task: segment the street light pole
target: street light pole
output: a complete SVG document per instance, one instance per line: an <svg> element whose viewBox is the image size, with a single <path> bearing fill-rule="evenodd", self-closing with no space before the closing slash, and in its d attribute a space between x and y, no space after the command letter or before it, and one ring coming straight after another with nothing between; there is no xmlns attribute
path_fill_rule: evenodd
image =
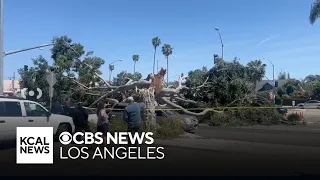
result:
<svg viewBox="0 0 320 180"><path fill-rule="evenodd" d="M274 74L275 76L274 71L274 65L269 59L265 58L262 59L267 59L268 62L272 65L273 71L273 83L275 83L275 78Z"/></svg>
<svg viewBox="0 0 320 180"><path fill-rule="evenodd" d="M0 59L0 95L3 95L3 83L4 79L3 64L4 55L3 46L4 42L3 37L4 37L3 33L4 19L4 11L3 13L4 8L4 4L3 0L0 0L0 54L1 52Z"/></svg>
<svg viewBox="0 0 320 180"><path fill-rule="evenodd" d="M276 85L275 80L274 67L274 65L269 59L265 58L262 59L267 59L268 62L272 65L273 71L273 86L272 90L273 96L276 96L274 95L275 91L274 93L275 87L275 83ZM274 98L274 102L275 102L275 98Z"/></svg>
<svg viewBox="0 0 320 180"><path fill-rule="evenodd" d="M112 70L111 72L111 67L114 63L119 61L120 62L123 60L121 59L117 60L116 60L109 64L109 83L111 83L111 76Z"/></svg>
<svg viewBox="0 0 320 180"><path fill-rule="evenodd" d="M4 56L5 56L17 53L26 51L40 48L48 46L51 46L55 44L53 43L46 43L48 44L39 45L27 48L17 50L6 52L4 52Z"/></svg>
<svg viewBox="0 0 320 180"><path fill-rule="evenodd" d="M218 27L215 28L215 29L218 33L220 38L222 50L222 54L220 55L222 55L222 59L223 59L224 53L224 47L222 37Z"/></svg>

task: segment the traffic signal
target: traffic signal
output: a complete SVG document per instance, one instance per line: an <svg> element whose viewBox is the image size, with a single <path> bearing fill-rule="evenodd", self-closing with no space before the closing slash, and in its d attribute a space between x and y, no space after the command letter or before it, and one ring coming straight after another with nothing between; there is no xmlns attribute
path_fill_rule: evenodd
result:
<svg viewBox="0 0 320 180"><path fill-rule="evenodd" d="M219 56L216 54L214 54L214 64L218 63L216 62L218 61L216 61Z"/></svg>
<svg viewBox="0 0 320 180"><path fill-rule="evenodd" d="M278 81L275 81L275 87L278 87Z"/></svg>

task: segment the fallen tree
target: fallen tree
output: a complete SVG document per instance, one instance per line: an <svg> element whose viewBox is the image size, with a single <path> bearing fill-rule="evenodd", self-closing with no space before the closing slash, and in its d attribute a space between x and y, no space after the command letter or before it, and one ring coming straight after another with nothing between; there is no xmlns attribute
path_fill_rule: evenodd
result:
<svg viewBox="0 0 320 180"><path fill-rule="evenodd" d="M90 108L94 107L102 100L104 100L112 103L113 107L119 103L119 100L110 97L115 94L119 93L126 97L128 96L126 93L133 90L134 92L134 96L139 97L140 101L142 101L144 105L144 115L146 122L148 131L154 131L157 127L155 112L155 106L169 106L178 109L182 111L186 114L197 116L203 116L208 112L221 113L224 111L218 111L211 108L208 108L198 113L192 112L177 104L178 100L179 101L190 103L198 103L184 98L180 90L186 89L190 89L187 87L182 85L182 81L189 77L179 77L179 85L175 88L171 87L165 88L164 85L164 77L166 73L166 70L162 68L157 74L149 74L147 78L136 81L129 79L128 78L128 82L123 85L119 86L112 86L99 75L96 73L95 75L100 78L104 85L105 86L90 88L73 79L73 82L79 85L79 87L86 91L87 93L98 97L99 93L90 93L90 91L95 90L95 91L99 90L100 94L99 98L88 107ZM199 89L207 83L208 77L202 85L194 88L195 89Z"/></svg>

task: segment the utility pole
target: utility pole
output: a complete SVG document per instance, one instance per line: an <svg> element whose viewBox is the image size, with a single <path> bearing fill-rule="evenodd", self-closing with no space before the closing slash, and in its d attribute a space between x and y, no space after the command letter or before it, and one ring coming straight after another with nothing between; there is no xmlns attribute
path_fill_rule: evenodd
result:
<svg viewBox="0 0 320 180"><path fill-rule="evenodd" d="M15 83L15 72L13 72L13 76L8 78L10 79L8 80L12 80L11 85L12 83L11 90L14 91L15 89L14 85Z"/></svg>
<svg viewBox="0 0 320 180"><path fill-rule="evenodd" d="M1 52L0 57L0 95L3 95L3 86L4 76L3 78L4 74L3 69L4 69L3 65L3 61L5 54L4 55L3 44L4 43L3 36L4 38L3 32L4 26L3 28L4 24L4 11L3 13L4 8L4 4L3 0L0 0L0 54Z"/></svg>

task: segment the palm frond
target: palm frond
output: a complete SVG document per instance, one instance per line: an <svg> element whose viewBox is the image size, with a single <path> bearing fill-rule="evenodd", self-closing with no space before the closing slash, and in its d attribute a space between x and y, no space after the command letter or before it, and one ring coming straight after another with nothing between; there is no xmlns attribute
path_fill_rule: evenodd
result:
<svg viewBox="0 0 320 180"><path fill-rule="evenodd" d="M320 16L320 0L316 0L311 6L309 18L310 24L312 24L312 26L315 22Z"/></svg>

